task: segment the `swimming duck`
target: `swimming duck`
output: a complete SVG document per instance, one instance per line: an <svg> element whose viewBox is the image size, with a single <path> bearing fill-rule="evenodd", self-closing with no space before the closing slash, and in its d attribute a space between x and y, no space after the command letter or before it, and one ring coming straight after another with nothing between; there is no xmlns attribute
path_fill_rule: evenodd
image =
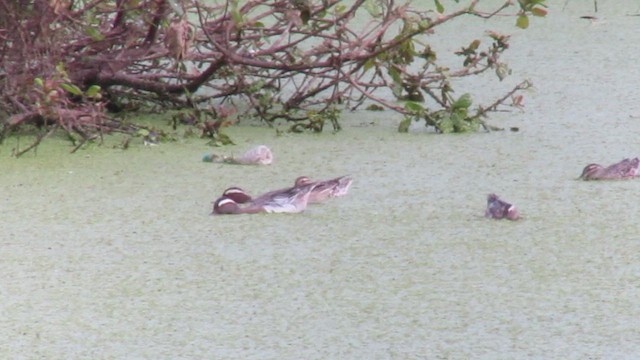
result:
<svg viewBox="0 0 640 360"><path fill-rule="evenodd" d="M249 150L239 158L235 158L231 157L226 160L227 163L231 163L247 165L270 165L273 161L273 155L271 150L266 145L260 145L256 147Z"/></svg>
<svg viewBox="0 0 640 360"><path fill-rule="evenodd" d="M309 198L309 203L317 203L322 202L330 198L343 196L347 194L349 188L353 181L353 180L349 175L327 180L313 182L307 176L303 176L296 179L296 184L314 184L316 185Z"/></svg>
<svg viewBox="0 0 640 360"><path fill-rule="evenodd" d="M295 181L292 187L271 191L257 197L253 198L240 188L236 187L232 187L227 189L223 192L223 196L229 197L237 203L242 204L250 202L257 203L262 203L275 195L288 192L297 187L309 186L314 185L307 203L318 203L332 197L337 197L346 195L353 180L350 176L343 176L333 179L321 181L311 181L309 177L305 176L299 176Z"/></svg>
<svg viewBox="0 0 640 360"><path fill-rule="evenodd" d="M238 204L245 204L251 202L261 203L269 199L278 194L286 193L290 191L296 187L300 187L304 185L308 185L308 177L303 176L296 179L293 187L289 187L268 192L259 196L254 199L242 189L238 187L232 187L228 188L223 192L222 196L227 197L231 199Z"/></svg>
<svg viewBox="0 0 640 360"><path fill-rule="evenodd" d="M222 156L214 154L207 154L203 156L203 162L213 162L244 165L270 165L273 161L273 154L267 146L263 145L260 145L249 150L240 157L226 156Z"/></svg>
<svg viewBox="0 0 640 360"><path fill-rule="evenodd" d="M505 218L511 220L515 220L519 219L519 214L516 208L511 204L501 200L499 198L496 194L489 194L487 200L487 207L485 213L485 217L490 218L497 219L501 219Z"/></svg>
<svg viewBox="0 0 640 360"><path fill-rule="evenodd" d="M298 187L294 187L286 191L277 193L263 199L259 202L255 201L251 201L248 205L241 207L238 203L228 196L222 196L215 201L212 214L237 214L272 213L298 213L305 210L308 202L309 196L316 185L306 185Z"/></svg>
<svg viewBox="0 0 640 360"><path fill-rule="evenodd" d="M636 158L632 159L626 158L619 162L611 165L605 168L601 165L593 163L586 166L579 178L583 180L607 180L628 179L637 176L640 172L640 159Z"/></svg>

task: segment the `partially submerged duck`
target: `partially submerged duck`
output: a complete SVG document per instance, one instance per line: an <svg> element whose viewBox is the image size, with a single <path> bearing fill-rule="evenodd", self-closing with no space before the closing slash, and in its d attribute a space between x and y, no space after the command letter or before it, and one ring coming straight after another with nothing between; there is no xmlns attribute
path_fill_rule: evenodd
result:
<svg viewBox="0 0 640 360"><path fill-rule="evenodd" d="M300 176L294 181L294 186L282 189L271 191L257 197L253 198L239 187L232 187L227 189L223 192L223 196L229 197L237 203L242 204L250 202L257 203L261 203L278 194L287 192L294 188L314 185L308 200L309 203L319 203L333 197L338 197L346 195L353 180L350 176L342 176L334 179L319 181L312 181L306 176Z"/></svg>
<svg viewBox="0 0 640 360"><path fill-rule="evenodd" d="M228 188L223 192L222 196L227 197L231 199L238 204L245 204L251 202L257 203L261 203L279 194L283 194L289 192L296 187L299 187L306 184L304 179L307 177L300 177L295 180L294 186L276 190L271 191L254 198L248 194L242 189L238 187L232 187Z"/></svg>
<svg viewBox="0 0 640 360"><path fill-rule="evenodd" d="M586 166L579 178L583 180L617 180L633 178L640 173L640 161L637 157L632 159L626 158L619 162L606 167L593 163Z"/></svg>
<svg viewBox="0 0 640 360"><path fill-rule="evenodd" d="M230 197L225 195L215 200L212 214L242 214L267 213L299 213L305 210L311 193L316 185L305 185L290 188L287 191L275 192L269 196L263 198L259 201L254 200L247 203L246 206L242 206Z"/></svg>
<svg viewBox="0 0 640 360"><path fill-rule="evenodd" d="M497 219L501 219L518 220L520 217L519 213L515 206L511 204L501 200L499 198L496 194L489 194L487 200L487 207L485 213L485 217L490 218Z"/></svg>

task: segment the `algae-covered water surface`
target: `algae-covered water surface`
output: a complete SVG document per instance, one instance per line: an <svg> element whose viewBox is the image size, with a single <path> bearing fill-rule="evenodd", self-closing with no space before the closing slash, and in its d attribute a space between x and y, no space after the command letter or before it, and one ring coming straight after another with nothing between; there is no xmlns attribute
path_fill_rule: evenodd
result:
<svg viewBox="0 0 640 360"><path fill-rule="evenodd" d="M106 146L85 148L69 156L70 145L61 139L46 140L36 152L15 160L9 156L16 139L7 139L0 149L2 212L0 275L0 357L7 358L179 358L244 359L635 358L640 354L640 241L636 216L640 181L586 182L575 180L588 162L611 162L639 154L635 80L625 65L638 51L624 44L637 43L636 19L601 5L609 21L594 25L578 18L575 12L552 11L541 26L516 35L511 64L515 73L533 78L538 91L529 97L525 113L496 114L491 121L520 131L444 136L420 132L396 134L397 119L387 112L344 113L344 130L336 134L278 136L268 128L240 126L227 130L238 145L212 151L236 155L256 144L269 145L276 156L272 166L236 166L201 162L202 155L212 150L199 138L147 147L134 143L127 152ZM237 184L253 194L287 186L300 174L319 180L346 174L355 178L348 196L309 207L303 214L210 216L211 202L227 187ZM516 222L490 220L483 217L487 193L496 192L518 207L524 219ZM604 61L607 72L593 70ZM547 44L552 33L555 52Z"/></svg>

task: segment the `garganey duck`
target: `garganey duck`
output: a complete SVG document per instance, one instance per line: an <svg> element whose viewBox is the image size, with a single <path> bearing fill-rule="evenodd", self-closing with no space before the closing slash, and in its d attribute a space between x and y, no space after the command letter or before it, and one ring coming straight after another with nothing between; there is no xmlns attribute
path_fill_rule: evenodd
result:
<svg viewBox="0 0 640 360"><path fill-rule="evenodd" d="M353 180L350 176L342 176L334 179L319 181L312 181L306 176L300 176L295 181L293 187L286 188L268 192L255 198L253 198L239 187L230 187L223 192L223 196L225 196L240 204L251 202L259 204L269 199L277 194L289 192L294 188L299 187L314 185L308 200L309 203L317 203L322 202L332 197L338 197L346 195Z"/></svg>
<svg viewBox="0 0 640 360"><path fill-rule="evenodd" d="M586 166L579 178L583 180L610 180L627 179L632 178L638 175L640 171L640 161L637 157L632 159L626 158L619 162L606 167L593 163Z"/></svg>
<svg viewBox="0 0 640 360"><path fill-rule="evenodd" d="M293 187L285 191L275 192L267 197L263 195L259 201L254 200L249 202L244 206L240 205L229 196L222 196L215 201L212 214L240 214L269 213L298 213L305 210L311 193L316 185L306 185Z"/></svg>
<svg viewBox="0 0 640 360"><path fill-rule="evenodd" d="M501 219L505 218L511 220L516 220L520 218L519 213L515 207L511 204L501 200L499 198L496 194L489 194L487 200L487 207L485 213L485 217L490 218L497 219Z"/></svg>

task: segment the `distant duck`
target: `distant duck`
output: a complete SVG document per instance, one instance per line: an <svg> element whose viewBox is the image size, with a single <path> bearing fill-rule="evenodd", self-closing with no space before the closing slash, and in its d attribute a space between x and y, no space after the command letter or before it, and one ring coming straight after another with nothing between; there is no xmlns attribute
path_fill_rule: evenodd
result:
<svg viewBox="0 0 640 360"><path fill-rule="evenodd" d="M239 158L235 158L231 157L226 162L247 165L270 165L273 161L273 156L272 152L269 147L264 145L260 145L256 147L249 150Z"/></svg>
<svg viewBox="0 0 640 360"><path fill-rule="evenodd" d="M637 157L632 159L626 158L619 162L606 167L595 163L587 165L578 179L587 180L611 180L628 179L637 176L640 172L640 161Z"/></svg>
<svg viewBox="0 0 640 360"><path fill-rule="evenodd" d="M305 210L311 193L316 185L303 185L305 186L293 187L286 191L275 193L258 201L251 201L245 206L241 206L231 198L227 196L222 196L215 201L212 214L242 214L267 213L299 213Z"/></svg>
<svg viewBox="0 0 640 360"><path fill-rule="evenodd" d="M516 208L511 204L501 200L499 198L496 194L489 194L487 200L487 207L485 213L485 217L490 218L497 219L501 219L505 218L511 220L518 220L520 216Z"/></svg>
<svg viewBox="0 0 640 360"><path fill-rule="evenodd" d="M240 157L226 156L222 156L214 154L207 154L201 159L205 162L213 162L244 165L268 165L272 163L274 158L273 154L269 147L264 145L260 145L249 150Z"/></svg>

